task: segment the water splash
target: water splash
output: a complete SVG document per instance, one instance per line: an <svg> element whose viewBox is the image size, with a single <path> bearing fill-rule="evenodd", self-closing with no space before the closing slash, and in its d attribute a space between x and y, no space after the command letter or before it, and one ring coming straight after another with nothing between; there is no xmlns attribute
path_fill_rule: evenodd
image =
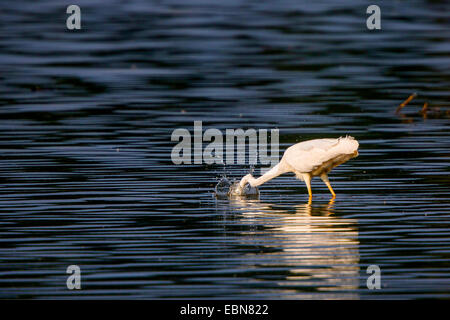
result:
<svg viewBox="0 0 450 320"><path fill-rule="evenodd" d="M224 176L220 178L220 179L215 188L216 197L221 198L225 198L234 196L253 197L259 197L259 191L257 187L252 187L248 184L242 188L239 184L239 181L234 181L232 182Z"/></svg>
<svg viewBox="0 0 450 320"><path fill-rule="evenodd" d="M259 191L257 187L253 187L248 184L247 184L243 187L240 186L239 181L235 181L231 186L229 191L229 195L231 196L233 195L250 197L257 196L259 195Z"/></svg>
<svg viewBox="0 0 450 320"><path fill-rule="evenodd" d="M217 197L227 197L231 186L232 184L227 178L226 176L222 176L217 184L216 183L215 189L215 193Z"/></svg>

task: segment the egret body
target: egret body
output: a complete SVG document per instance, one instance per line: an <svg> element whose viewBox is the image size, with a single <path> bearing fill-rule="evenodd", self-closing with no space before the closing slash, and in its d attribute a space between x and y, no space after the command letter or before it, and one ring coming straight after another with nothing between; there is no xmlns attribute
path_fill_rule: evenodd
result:
<svg viewBox="0 0 450 320"><path fill-rule="evenodd" d="M335 195L328 178L328 173L335 167L358 155L358 151L359 143L352 137L348 136L335 139L317 139L301 142L291 146L285 151L281 160L278 164L257 179L250 174L243 177L239 183L240 187L244 188L248 182L252 187L256 187L284 173L291 172L295 173L296 177L305 182L307 187L310 199L312 197L311 186L311 179L315 176L319 176L327 186L334 199Z"/></svg>

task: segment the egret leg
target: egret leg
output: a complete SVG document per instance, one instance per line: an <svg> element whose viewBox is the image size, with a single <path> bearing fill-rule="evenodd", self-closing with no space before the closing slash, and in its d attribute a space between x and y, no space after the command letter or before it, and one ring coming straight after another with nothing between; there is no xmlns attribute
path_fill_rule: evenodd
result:
<svg viewBox="0 0 450 320"><path fill-rule="evenodd" d="M330 183L327 175L326 174L322 174L321 177L322 181L326 184L332 195L332 198L335 198L336 196L336 195Z"/></svg>
<svg viewBox="0 0 450 320"><path fill-rule="evenodd" d="M304 175L304 177L303 177L307 187L309 195L309 200L313 199L312 198L311 183L311 175L307 174L308 175Z"/></svg>

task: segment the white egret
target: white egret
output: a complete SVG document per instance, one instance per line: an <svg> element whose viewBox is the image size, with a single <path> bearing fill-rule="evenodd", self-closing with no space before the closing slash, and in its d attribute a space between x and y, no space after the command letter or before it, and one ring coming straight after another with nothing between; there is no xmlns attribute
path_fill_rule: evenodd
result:
<svg viewBox="0 0 450 320"><path fill-rule="evenodd" d="M247 183L252 187L256 187L284 173L291 172L295 173L296 177L306 183L310 199L312 198L311 185L311 179L315 176L319 176L327 186L334 198L336 196L330 184L328 177L328 173L335 167L358 155L358 151L359 143L352 137L348 136L335 139L318 139L310 140L298 143L288 148L279 163L260 177L256 179L250 174L243 177L239 183L240 189L243 190Z"/></svg>

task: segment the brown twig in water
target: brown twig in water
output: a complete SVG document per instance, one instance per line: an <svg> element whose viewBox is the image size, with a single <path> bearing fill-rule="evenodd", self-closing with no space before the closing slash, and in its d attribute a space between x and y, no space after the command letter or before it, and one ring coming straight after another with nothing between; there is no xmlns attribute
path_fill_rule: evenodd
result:
<svg viewBox="0 0 450 320"><path fill-rule="evenodd" d="M421 111L421 113L426 113L427 111L428 106L428 102L425 102Z"/></svg>
<svg viewBox="0 0 450 320"><path fill-rule="evenodd" d="M417 96L417 93L414 93L412 94L403 102L398 106L395 113L398 114L402 108L406 106L409 102Z"/></svg>
<svg viewBox="0 0 450 320"><path fill-rule="evenodd" d="M424 119L427 118L428 102L425 102L421 111L420 110L420 115L421 113Z"/></svg>

